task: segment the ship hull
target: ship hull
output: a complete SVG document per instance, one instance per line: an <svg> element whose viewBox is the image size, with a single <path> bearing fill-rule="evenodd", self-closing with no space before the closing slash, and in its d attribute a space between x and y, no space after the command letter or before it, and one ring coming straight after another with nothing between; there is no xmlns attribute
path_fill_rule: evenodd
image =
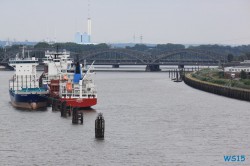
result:
<svg viewBox="0 0 250 166"><path fill-rule="evenodd" d="M16 94L14 91L10 90L9 91L11 102L11 104L15 107L19 108L30 109L34 110L40 108L46 107L47 105L47 95L35 94Z"/></svg>
<svg viewBox="0 0 250 166"><path fill-rule="evenodd" d="M60 99L62 102L65 101L67 102L67 106L75 107L84 108L88 108L97 104L97 98L60 98Z"/></svg>

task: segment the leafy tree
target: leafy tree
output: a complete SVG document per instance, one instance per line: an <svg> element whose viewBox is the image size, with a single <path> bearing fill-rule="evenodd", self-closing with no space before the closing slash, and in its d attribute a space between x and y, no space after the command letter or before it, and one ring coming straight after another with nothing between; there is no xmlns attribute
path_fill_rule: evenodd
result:
<svg viewBox="0 0 250 166"><path fill-rule="evenodd" d="M185 49L185 46L180 44L176 44L169 43L165 44L159 44L156 46L156 50L157 49L164 51L168 51L175 50Z"/></svg>
<svg viewBox="0 0 250 166"><path fill-rule="evenodd" d="M247 56L245 55L240 55L238 58L239 61L242 61L247 60Z"/></svg>
<svg viewBox="0 0 250 166"><path fill-rule="evenodd" d="M61 43L47 44L49 43L44 42L40 42L35 45L34 48L41 49L46 49L50 50L51 49L56 50L58 46L59 51L60 50L65 49L65 50L78 53L81 53L85 51L99 50L108 49L110 48L107 44L103 43L95 45L94 44L84 45L71 42Z"/></svg>
<svg viewBox="0 0 250 166"><path fill-rule="evenodd" d="M44 42L40 42L38 43L33 47L36 48L49 48L50 46L48 43Z"/></svg>
<svg viewBox="0 0 250 166"><path fill-rule="evenodd" d="M142 44L137 44L133 47L131 48L134 50L140 51L144 51L148 50L148 47L146 45Z"/></svg>
<svg viewBox="0 0 250 166"><path fill-rule="evenodd" d="M245 54L245 55L249 61L250 59L250 52L246 53Z"/></svg>
<svg viewBox="0 0 250 166"><path fill-rule="evenodd" d="M228 54L227 58L228 62L232 62L234 58L233 54Z"/></svg>
<svg viewBox="0 0 250 166"><path fill-rule="evenodd" d="M246 79L247 78L247 74L243 69L240 73L240 78L242 79Z"/></svg>

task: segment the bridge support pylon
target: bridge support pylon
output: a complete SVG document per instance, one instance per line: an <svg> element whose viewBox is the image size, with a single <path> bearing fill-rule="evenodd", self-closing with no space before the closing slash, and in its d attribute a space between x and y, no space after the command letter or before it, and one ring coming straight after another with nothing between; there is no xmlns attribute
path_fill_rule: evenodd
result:
<svg viewBox="0 0 250 166"><path fill-rule="evenodd" d="M161 71L160 66L161 65L147 65L146 67L146 71L152 72L155 71Z"/></svg>
<svg viewBox="0 0 250 166"><path fill-rule="evenodd" d="M111 68L119 68L119 64L115 64L111 66L113 67Z"/></svg>

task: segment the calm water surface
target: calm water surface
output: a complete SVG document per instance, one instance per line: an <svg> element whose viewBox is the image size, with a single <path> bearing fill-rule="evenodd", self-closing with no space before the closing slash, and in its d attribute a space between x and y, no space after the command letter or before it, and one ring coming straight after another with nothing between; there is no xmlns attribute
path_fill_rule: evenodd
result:
<svg viewBox="0 0 250 166"><path fill-rule="evenodd" d="M95 76L95 80L98 90L98 105L94 106L92 111L84 111L84 125L71 125L71 118L61 118L59 112L52 112L50 107L46 109L32 112L13 108L9 102L8 87L8 80L14 72L0 72L0 108L0 166L8 165L13 166L18 165L44 165L48 166L63 165L103 165L107 166L114 165L146 165L193 166L242 165L250 165L250 103L215 95L194 89L182 83L175 83L170 80L167 73L125 72L98 72ZM98 112L103 112L106 123L105 140L95 140L94 122ZM224 163L224 155L246 155L246 161L241 163Z"/></svg>

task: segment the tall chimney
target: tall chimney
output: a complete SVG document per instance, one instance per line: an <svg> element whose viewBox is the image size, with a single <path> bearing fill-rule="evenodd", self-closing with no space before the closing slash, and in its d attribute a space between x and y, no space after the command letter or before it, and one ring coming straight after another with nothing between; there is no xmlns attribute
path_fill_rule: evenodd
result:
<svg viewBox="0 0 250 166"><path fill-rule="evenodd" d="M90 0L88 0L88 21L87 19L88 32L87 32L89 40L88 42L91 43L91 35L92 31L91 33L92 29L91 24L90 9Z"/></svg>
<svg viewBox="0 0 250 166"><path fill-rule="evenodd" d="M91 35L91 18L88 18L88 35Z"/></svg>
<svg viewBox="0 0 250 166"><path fill-rule="evenodd" d="M91 26L91 18L88 18L88 30L89 42L91 42L91 29L92 31Z"/></svg>

